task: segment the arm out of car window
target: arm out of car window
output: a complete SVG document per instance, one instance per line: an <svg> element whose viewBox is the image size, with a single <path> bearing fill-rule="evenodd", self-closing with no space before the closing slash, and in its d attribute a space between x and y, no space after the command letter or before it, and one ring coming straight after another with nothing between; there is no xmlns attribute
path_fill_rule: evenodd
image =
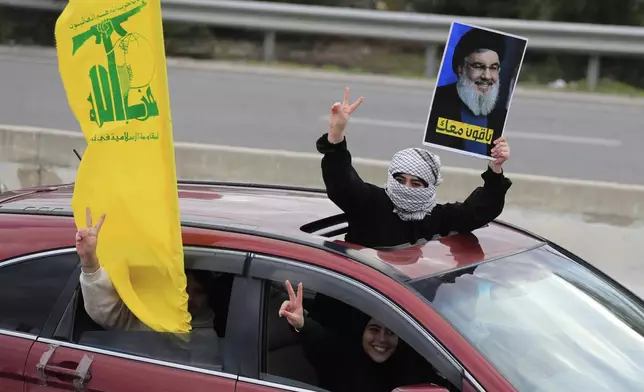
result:
<svg viewBox="0 0 644 392"><path fill-rule="evenodd" d="M138 320L122 301L113 285L107 272L104 268L100 267L94 272L90 273L82 272L80 278L81 289L83 294L85 309L88 314L97 324L106 329L141 330L146 330L145 325Z"/></svg>

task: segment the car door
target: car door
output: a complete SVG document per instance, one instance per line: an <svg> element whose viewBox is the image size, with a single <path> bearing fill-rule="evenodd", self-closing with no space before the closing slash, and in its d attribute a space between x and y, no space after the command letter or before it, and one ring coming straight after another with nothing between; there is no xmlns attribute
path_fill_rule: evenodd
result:
<svg viewBox="0 0 644 392"><path fill-rule="evenodd" d="M122 392L137 391L211 391L234 392L238 365L234 350L230 350L234 343L229 342L230 326L237 319L235 301L246 294L240 283L246 257L246 253L202 248L185 248L185 269L207 271L212 278L214 293L229 302L215 311L219 317L224 315L223 336L208 335L204 341L192 334L189 340L178 339L171 334L141 331L104 330L90 319L84 309L77 271L74 284L69 286L65 298L61 299L57 314L53 314L42 336L37 339L29 354L25 372L29 381L26 385L25 392L79 389Z"/></svg>
<svg viewBox="0 0 644 392"><path fill-rule="evenodd" d="M380 320L386 320L387 326L421 357L421 362L416 362L425 372L436 372L436 382L442 382L455 391L468 391L463 386L463 377L467 373L433 337L426 332L409 314L368 285L341 273L288 259L258 255L252 259L249 270L249 276L256 287L251 292L260 292L253 301L249 300L247 310L247 336L244 340L245 350L256 353L247 355L242 367L236 392L283 391L324 391L318 386L315 371L307 360L298 344L292 341L293 334L286 325L286 321L276 316L281 303L286 297L283 292L281 297L272 294L283 287L286 280L290 280L294 286L301 281L305 289L304 308L313 303L312 299L317 295L353 308ZM338 256L338 263L348 262ZM335 327L343 327L341 323Z"/></svg>
<svg viewBox="0 0 644 392"><path fill-rule="evenodd" d="M11 259L0 263L0 392L22 392L24 387L24 365L30 349L42 331L59 295L68 281L77 263L77 258L63 251L52 251Z"/></svg>

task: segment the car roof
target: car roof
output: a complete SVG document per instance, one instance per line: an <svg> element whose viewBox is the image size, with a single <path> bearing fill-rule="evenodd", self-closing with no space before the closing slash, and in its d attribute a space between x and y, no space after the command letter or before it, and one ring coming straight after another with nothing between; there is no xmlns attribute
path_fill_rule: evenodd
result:
<svg viewBox="0 0 644 392"><path fill-rule="evenodd" d="M314 189L265 185L225 183L180 181L178 186L181 217L183 226L199 227L237 231L286 240L341 253L351 258L374 267L399 279L409 280L437 274L465 266L518 253L542 245L545 240L502 222L494 222L471 233L455 234L414 246L399 249L377 250L348 243L343 240L343 227L346 228L346 220L339 209L327 197L324 191ZM0 194L0 213L58 216L72 216L71 201L75 184L64 185L30 188Z"/></svg>

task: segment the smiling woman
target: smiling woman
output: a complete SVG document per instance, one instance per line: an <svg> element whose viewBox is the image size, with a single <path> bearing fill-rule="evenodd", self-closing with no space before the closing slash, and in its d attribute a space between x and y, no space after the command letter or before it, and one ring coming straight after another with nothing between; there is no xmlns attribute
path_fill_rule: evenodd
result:
<svg viewBox="0 0 644 392"><path fill-rule="evenodd" d="M399 342L399 338L381 322L372 318L367 324L364 331L362 340L364 352L376 363L382 363L388 360L395 351Z"/></svg>
<svg viewBox="0 0 644 392"><path fill-rule="evenodd" d="M303 285L298 284L297 295L287 280L286 285L287 296L278 309L272 310L268 316L275 321L267 329L269 353L267 361L273 369L268 371L274 375L312 384L333 392L367 391L372 392L392 392L398 387L427 384L452 386L444 379L405 342L384 323L341 301L316 293L304 292ZM301 345L301 354L289 353L291 360L277 361L284 352L284 343L279 342L296 340L295 346ZM269 296L274 307L279 306L276 301L282 298L275 282ZM284 362L288 363L301 356L293 366L298 370L290 368L285 372ZM310 366L307 378L301 377L306 373L302 370L303 362ZM326 305L332 307L330 312L320 309ZM289 326L290 331L284 331L284 325ZM312 313L304 309L305 303Z"/></svg>

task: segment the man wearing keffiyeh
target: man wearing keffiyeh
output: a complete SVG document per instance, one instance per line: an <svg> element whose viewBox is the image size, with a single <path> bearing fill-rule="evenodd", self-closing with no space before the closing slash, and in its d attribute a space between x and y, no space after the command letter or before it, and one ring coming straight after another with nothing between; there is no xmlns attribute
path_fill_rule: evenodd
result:
<svg viewBox="0 0 644 392"><path fill-rule="evenodd" d="M352 166L345 136L345 129L350 116L363 101L363 97L349 104L349 88L345 88L344 102L332 105L328 132L317 140L317 150L324 155L322 159L322 171L328 197L347 215L349 226L346 241L360 245L375 248L414 244L453 232L470 232L489 223L501 214L505 201L505 195L512 183L503 173L502 165L509 157L510 149L504 136L495 140L491 155L495 159L481 176L485 184L475 189L464 202L436 204L436 192L443 179L440 172L441 164L438 156L424 149L410 148L399 151L394 155L388 170L387 182L383 188L364 182Z"/></svg>

